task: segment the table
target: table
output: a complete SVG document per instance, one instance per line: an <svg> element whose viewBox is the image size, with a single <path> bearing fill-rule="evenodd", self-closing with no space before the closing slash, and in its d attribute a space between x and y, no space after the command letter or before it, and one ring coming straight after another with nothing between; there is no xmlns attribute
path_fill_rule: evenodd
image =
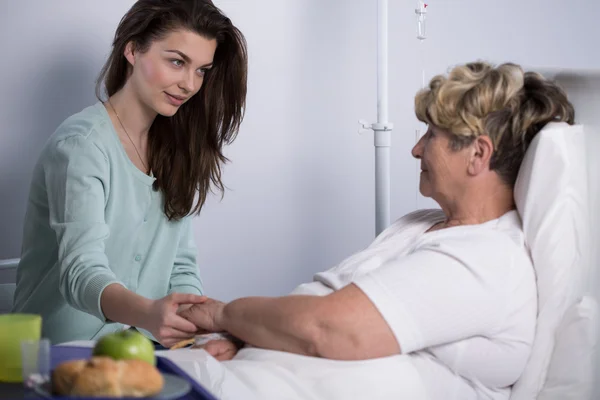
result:
<svg viewBox="0 0 600 400"><path fill-rule="evenodd" d="M162 372L177 375L187 380L192 385L192 391L178 400L217 400L209 392L196 381L191 378L186 374L173 362L163 357L157 357L157 368ZM65 361L76 359L90 358L92 349L83 347L59 346L52 346L51 351L51 368L55 368L59 364ZM5 399L43 399L30 390L26 389L22 383L4 383L0 382L0 398Z"/></svg>

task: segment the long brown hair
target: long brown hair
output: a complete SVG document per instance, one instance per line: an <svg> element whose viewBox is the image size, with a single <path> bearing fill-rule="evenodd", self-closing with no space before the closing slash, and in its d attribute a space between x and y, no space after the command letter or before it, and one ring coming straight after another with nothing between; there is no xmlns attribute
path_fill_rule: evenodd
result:
<svg viewBox="0 0 600 400"><path fill-rule="evenodd" d="M187 29L209 39L216 39L217 45L212 68L206 72L202 86L198 93L181 106L173 117L157 116L149 130L148 141L150 167L155 177L154 189L162 191L164 198L164 213L170 219L178 220L192 213L199 213L213 184L222 194L224 188L221 178L221 165L229 160L222 153L223 145L231 143L235 138L244 115L247 87L247 51L245 37L220 10L209 0L138 0L121 20L115 34L112 51L99 76L96 88L96 96L101 99L101 86L104 82L106 95L110 97L121 89L128 79L130 66L124 55L126 44L132 42L136 51L143 53L148 50L151 44L177 29Z"/></svg>

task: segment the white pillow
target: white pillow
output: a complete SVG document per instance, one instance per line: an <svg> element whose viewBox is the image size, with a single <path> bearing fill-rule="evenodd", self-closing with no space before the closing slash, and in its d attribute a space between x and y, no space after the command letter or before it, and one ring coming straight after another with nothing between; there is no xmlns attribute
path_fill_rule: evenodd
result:
<svg viewBox="0 0 600 400"><path fill-rule="evenodd" d="M515 199L517 208L522 218L525 237L530 250L537 278L538 298L538 317L535 337L531 354L523 374L513 388L511 400L531 400L536 398L543 388L554 348L556 332L568 308L574 304L583 292L583 282L588 272L590 231L584 130L581 125L571 126L563 122L547 124L533 140L522 164L515 187Z"/></svg>
<svg viewBox="0 0 600 400"><path fill-rule="evenodd" d="M586 296L568 309L555 336L556 340L544 387L538 396L536 400L582 400L591 399L594 381L593 376L596 355L598 306L596 300L590 296Z"/></svg>

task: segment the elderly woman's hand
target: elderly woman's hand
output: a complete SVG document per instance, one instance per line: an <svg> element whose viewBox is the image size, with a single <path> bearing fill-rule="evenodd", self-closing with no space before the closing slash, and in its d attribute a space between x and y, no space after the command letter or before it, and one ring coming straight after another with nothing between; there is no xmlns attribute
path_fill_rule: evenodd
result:
<svg viewBox="0 0 600 400"><path fill-rule="evenodd" d="M239 346L231 340L223 339L216 340L212 340L199 347L203 349L216 359L220 361L224 361L231 360L237 353L239 349Z"/></svg>
<svg viewBox="0 0 600 400"><path fill-rule="evenodd" d="M225 303L203 296L202 302L190 306L179 311L179 315L197 326L200 332L219 332L224 329L219 324Z"/></svg>

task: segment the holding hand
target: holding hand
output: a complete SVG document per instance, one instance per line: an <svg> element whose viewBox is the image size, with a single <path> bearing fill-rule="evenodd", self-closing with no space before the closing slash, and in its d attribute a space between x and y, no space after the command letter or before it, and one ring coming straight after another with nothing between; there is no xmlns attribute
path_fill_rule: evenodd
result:
<svg viewBox="0 0 600 400"><path fill-rule="evenodd" d="M201 301L194 302L193 305L180 311L179 315L187 320L186 322L192 323L201 330L208 332L219 332L225 329L219 325L225 303L209 298L205 296L201 296Z"/></svg>
<svg viewBox="0 0 600 400"><path fill-rule="evenodd" d="M196 325L176 313L182 304L193 304L184 311L190 310L194 304L198 304L206 302L206 297L190 294L174 293L162 298L151 302L142 328L147 329L163 346L168 347L184 339L193 337L198 330Z"/></svg>
<svg viewBox="0 0 600 400"><path fill-rule="evenodd" d="M224 330L220 323L223 310L225 303L206 297L202 301L184 309L179 312L180 315L197 326L201 331L210 332L219 332ZM232 359L237 353L241 344L225 338L212 340L198 347L204 350L219 361L224 361Z"/></svg>

